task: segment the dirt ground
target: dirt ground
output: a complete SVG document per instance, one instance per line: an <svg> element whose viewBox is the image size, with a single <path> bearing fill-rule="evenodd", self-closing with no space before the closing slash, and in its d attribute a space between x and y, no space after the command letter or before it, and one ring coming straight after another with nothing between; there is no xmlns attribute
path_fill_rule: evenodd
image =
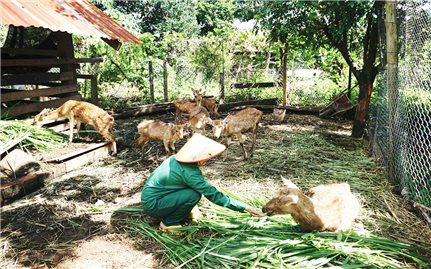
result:
<svg viewBox="0 0 431 269"><path fill-rule="evenodd" d="M145 161L141 161L139 152L130 147L137 136L136 127L143 117L116 121L115 133L121 138L118 154L80 168L54 180L43 188L23 198L1 207L0 268L160 268L160 248L152 242L138 245L121 230L113 211L121 207L140 204L140 192L147 177L165 158L163 146L159 143L150 143L146 145ZM202 171L214 185L226 189L242 197L254 197L264 193L273 194L280 186L279 180L274 179L263 181L256 176L260 161L259 154L264 151L273 150L276 155L277 149L266 148L265 144L259 145L259 139L274 139L277 146L278 132L309 130L321 133L329 141L348 150L367 149L366 141L349 138L352 123L342 120L335 121L321 119L315 116L295 115L289 114L287 121L280 123L271 122L270 115L266 115L259 130L255 154L251 160L246 162L242 160L242 152L239 146L229 147L226 163L220 158L211 161ZM253 165L247 180L222 180L226 177L233 177L238 173L244 173L234 167ZM412 237L423 238L424 230L419 230L415 227L426 227L426 223L416 219L409 233L418 233ZM172 121L174 115L169 114L156 117L166 121ZM184 140L177 144L178 149L184 144ZM425 236L429 235L429 229L425 229ZM402 216L397 217L403 222ZM404 206L400 201L400 207Z"/></svg>

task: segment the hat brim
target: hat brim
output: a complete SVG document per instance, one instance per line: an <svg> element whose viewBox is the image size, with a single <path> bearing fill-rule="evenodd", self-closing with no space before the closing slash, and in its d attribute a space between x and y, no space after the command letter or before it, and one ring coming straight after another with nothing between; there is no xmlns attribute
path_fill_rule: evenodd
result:
<svg viewBox="0 0 431 269"><path fill-rule="evenodd" d="M216 157L222 153L226 150L226 146L215 141L205 136L198 134L194 134L186 144L179 150L177 154L175 154L175 159L180 162L185 163L195 163L209 160Z"/></svg>

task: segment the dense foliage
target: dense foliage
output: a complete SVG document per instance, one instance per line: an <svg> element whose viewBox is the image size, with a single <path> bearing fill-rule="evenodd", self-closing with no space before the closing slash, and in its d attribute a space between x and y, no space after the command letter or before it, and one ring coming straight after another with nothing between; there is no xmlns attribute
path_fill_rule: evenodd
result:
<svg viewBox="0 0 431 269"><path fill-rule="evenodd" d="M139 37L145 44L123 44L119 50L115 51L102 41L87 38L75 37L76 53L78 57L103 57L104 62L94 66L87 66L85 72L97 73L103 106L110 108L121 108L151 102L149 75L149 62L151 62L154 74L155 102L163 101L163 64L167 62L169 100L181 97L190 97L191 88L201 88L209 95L219 96L220 76L224 78L226 101L259 98L276 97L281 99L280 87L268 88L231 89L230 85L234 83L280 82L280 49L285 41L289 41L288 59L290 70L305 68L324 70L324 75L314 79L309 85L326 85L315 89L301 89L300 95L291 95L293 101L304 105L319 106L329 102L333 96L347 86L347 67L338 51L330 46L316 46L311 39L300 36L295 29L287 30L280 26L280 33L289 33L289 39L284 38L277 40L273 29L267 29L265 19L262 15L262 6L255 3L229 0L217 1L196 0L190 1L158 0L122 1L106 0L92 0L96 5ZM233 26L241 21L253 24L254 28L240 29ZM291 74L289 81L293 86L305 79ZM82 92L88 96L89 85L82 84ZM312 98L305 93L315 91ZM316 98L322 101L319 105L314 102Z"/></svg>

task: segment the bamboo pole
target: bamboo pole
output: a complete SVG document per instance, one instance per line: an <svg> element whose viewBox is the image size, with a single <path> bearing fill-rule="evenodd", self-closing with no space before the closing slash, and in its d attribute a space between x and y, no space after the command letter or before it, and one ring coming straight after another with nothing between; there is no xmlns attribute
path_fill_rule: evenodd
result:
<svg viewBox="0 0 431 269"><path fill-rule="evenodd" d="M389 115L388 120L388 133L389 139L388 143L389 147L388 169L389 179L392 182L396 182L394 168L394 158L395 154L394 147L394 124L397 101L397 66L398 62L397 51L397 39L396 16L396 8L397 0L386 0L385 5L386 17L385 15L386 38L386 45L387 49L386 53L387 57L387 84L388 106L388 111Z"/></svg>

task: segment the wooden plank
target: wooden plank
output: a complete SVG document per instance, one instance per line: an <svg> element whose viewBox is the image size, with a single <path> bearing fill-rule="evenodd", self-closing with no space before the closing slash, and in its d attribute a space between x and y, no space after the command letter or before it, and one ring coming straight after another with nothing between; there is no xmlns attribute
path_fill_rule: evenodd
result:
<svg viewBox="0 0 431 269"><path fill-rule="evenodd" d="M15 117L19 115L30 114L28 113L39 112L45 108L59 107L60 106L65 102L69 100L82 100L81 96L78 92L76 95L69 96L64 98L57 99L44 102L35 103L29 104L20 104L13 106L8 110L3 109L2 114L2 116L9 118L10 117Z"/></svg>
<svg viewBox="0 0 431 269"><path fill-rule="evenodd" d="M257 82L255 83L235 83L231 85L231 88L239 89L250 88L265 88L274 87L278 87L279 83L273 82Z"/></svg>
<svg viewBox="0 0 431 269"><path fill-rule="evenodd" d="M18 137L12 140L7 141L7 143L1 145L0 155L1 155L7 151L11 148L25 139L29 136L30 136L30 133L23 133Z"/></svg>
<svg viewBox="0 0 431 269"><path fill-rule="evenodd" d="M65 58L57 59L1 59L1 66L3 67L14 66L57 66L74 64L87 63L96 63L103 62L103 58L97 57L99 58L77 58L69 59Z"/></svg>
<svg viewBox="0 0 431 269"><path fill-rule="evenodd" d="M36 90L16 91L8 93L1 93L1 100L2 102L6 102L25 99L26 98L38 97L43 96L52 96L71 92L75 92L79 91L77 85L66 85L64 86L55 87L49 88L38 89Z"/></svg>
<svg viewBox="0 0 431 269"><path fill-rule="evenodd" d="M1 86L12 85L20 85L35 84L44 82L57 81L66 81L74 79L74 71L69 71L67 72L57 73L41 72L35 73L13 74L8 74L2 75L1 80Z"/></svg>
<svg viewBox="0 0 431 269"><path fill-rule="evenodd" d="M113 144L110 142L104 146L98 148L88 152L84 154L73 158L69 160L64 163L66 168L66 173L76 169L84 165L95 161L104 157L105 157L109 156L109 152L113 150L112 149Z"/></svg>
<svg viewBox="0 0 431 269"><path fill-rule="evenodd" d="M66 154L44 161L46 162L56 162L58 163L78 156L84 154L88 152L107 145L111 143L112 142L106 141L108 142L104 142L93 144L92 143L89 147L79 150Z"/></svg>
<svg viewBox="0 0 431 269"><path fill-rule="evenodd" d="M57 50L38 49L20 48L2 48L1 51L2 54L24 55L29 55L36 56L34 55L43 56L58 56L58 54Z"/></svg>

